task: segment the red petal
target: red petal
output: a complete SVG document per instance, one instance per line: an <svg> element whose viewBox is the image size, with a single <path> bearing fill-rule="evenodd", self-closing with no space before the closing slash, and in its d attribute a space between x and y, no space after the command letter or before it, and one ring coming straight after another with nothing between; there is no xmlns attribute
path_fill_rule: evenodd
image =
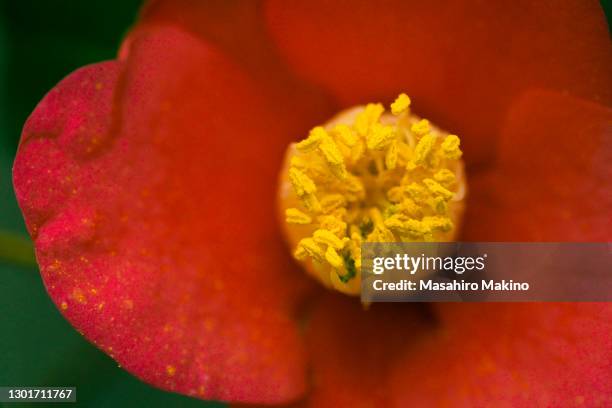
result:
<svg viewBox="0 0 612 408"><path fill-rule="evenodd" d="M612 192L608 186L612 177L612 110L592 103L558 93L543 91L533 91L524 95L511 109L501 135L499 166L494 174L470 184L470 198L465 226L465 237L469 240L547 241L610 241L612 237Z"/></svg>
<svg viewBox="0 0 612 408"><path fill-rule="evenodd" d="M329 98L322 97L322 92L311 85L298 80L281 58L268 35L264 20L262 3L258 1L226 0L193 1L189 0L150 0L144 8L140 16L138 25L133 32L137 33L140 28L160 25L170 25L177 26L202 38L208 43L215 45L249 72L259 83L265 83L267 92L273 94L275 98L283 98L290 91L308 98L310 103L304 103L302 107L312 110L311 117L319 119L319 122L326 120L338 111ZM308 124L311 128L318 122Z"/></svg>
<svg viewBox="0 0 612 408"><path fill-rule="evenodd" d="M312 366L312 389L308 398L294 406L305 407L491 407L574 406L582 402L586 406L609 406L612 393L612 338L608 335L612 329L612 307L605 304L472 304L450 303L436 305L441 319L434 325L425 304L372 304L368 311L352 299L328 296L315 306L306 333Z"/></svg>
<svg viewBox="0 0 612 408"><path fill-rule="evenodd" d="M389 392L389 379L399 353L404 352L426 329L421 315L422 305L410 304L373 304L368 311L354 299L344 296L328 295L318 300L312 311L306 333L311 363L311 390L307 399L299 406L322 407L388 407L391 399Z"/></svg>
<svg viewBox="0 0 612 408"><path fill-rule="evenodd" d="M401 91L407 91L414 99L417 113L423 114L448 130L459 133L465 142L466 157L473 163L492 155L499 122L513 97L526 88L534 86L558 89L608 104L612 104L612 46L604 14L597 0L537 1L524 0L505 2L469 0L447 2L433 1L388 1L383 3L363 1L314 1L292 2L270 0L267 4L267 19L271 34L291 65L303 76L330 89L346 105L379 99L388 102Z"/></svg>
<svg viewBox="0 0 612 408"><path fill-rule="evenodd" d="M50 295L75 327L132 373L150 383L162 388L209 399L275 403L297 398L305 391L304 348L292 313L308 285L287 254L276 227L274 205L277 173L285 145L319 119L302 114L301 107L317 103L299 92L271 102L259 86L212 47L179 30L161 28L154 32L141 31L132 37L126 60L89 66L72 74L47 95L27 122L13 172L17 196L36 245L41 272Z"/></svg>
<svg viewBox="0 0 612 408"><path fill-rule="evenodd" d="M455 303L442 305L444 319L441 330L421 339L421 343L398 361L392 387L396 406L423 406L458 407L489 406L501 407L568 406L609 406L612 402L612 371L609 366L612 359L612 307L606 304L463 304Z"/></svg>

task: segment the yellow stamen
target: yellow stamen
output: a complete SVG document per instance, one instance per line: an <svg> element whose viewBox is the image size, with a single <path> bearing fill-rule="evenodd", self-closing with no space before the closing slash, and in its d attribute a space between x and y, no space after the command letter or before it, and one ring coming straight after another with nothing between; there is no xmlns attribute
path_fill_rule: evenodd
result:
<svg viewBox="0 0 612 408"><path fill-rule="evenodd" d="M320 244L327 245L336 249L340 249L344 246L344 242L340 239L333 233L330 230L319 229L314 232L313 237L314 241Z"/></svg>
<svg viewBox="0 0 612 408"><path fill-rule="evenodd" d="M286 217L286 222L292 224L309 224L312 222L312 218L308 215L296 208L290 208L285 211Z"/></svg>
<svg viewBox="0 0 612 408"><path fill-rule="evenodd" d="M327 249L325 256L326 259L332 267L338 269L342 267L343 261L342 259L334 249L334 248L330 246Z"/></svg>
<svg viewBox="0 0 612 408"><path fill-rule="evenodd" d="M459 147L460 143L460 139L455 135L450 135L446 137L441 146L442 148L442 152L445 158L450 159L458 159L461 157L462 153Z"/></svg>
<svg viewBox="0 0 612 408"><path fill-rule="evenodd" d="M401 94L391 105L391 113L386 113L382 104L370 104L339 117L332 125L314 127L307 137L291 149L284 178L292 185L292 198L286 200L285 217L290 229L294 229L295 257L301 261L315 261L307 265L324 284L346 293L358 293L360 289L361 245L365 242L444 241L452 238L456 232L455 224L461 213L462 203L458 202L464 195L460 142L458 136L445 134L427 121L410 114L410 98L405 94Z"/></svg>
<svg viewBox="0 0 612 408"><path fill-rule="evenodd" d="M416 123L411 126L411 131L416 134L420 136L427 134L430 130L430 124L428 120L427 119L423 119Z"/></svg>
<svg viewBox="0 0 612 408"><path fill-rule="evenodd" d="M391 105L391 111L393 115L398 115L406 111L409 107L411 103L411 101L409 97L404 93L401 93Z"/></svg>

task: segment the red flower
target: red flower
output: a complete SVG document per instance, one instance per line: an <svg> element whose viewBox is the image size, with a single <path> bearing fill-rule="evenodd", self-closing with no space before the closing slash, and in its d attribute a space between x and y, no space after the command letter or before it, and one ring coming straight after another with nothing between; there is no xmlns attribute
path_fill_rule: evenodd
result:
<svg viewBox="0 0 612 408"><path fill-rule="evenodd" d="M612 404L612 307L603 304L443 304L435 306L376 304L366 311L353 299L318 289L292 262L278 231L274 206L277 173L285 146L344 107L373 100L387 101L406 89L426 116L463 136L471 191L463 240L538 240L610 241L611 192L612 46L603 14L597 1L573 0L549 2L416 1L362 2L199 2L174 0L150 3L125 41L118 59L81 68L62 81L44 98L26 123L14 170L15 190L35 244L41 272L51 297L72 325L131 372L154 386L202 398L255 403L285 403L303 398L305 405L330 406L543 406Z"/></svg>

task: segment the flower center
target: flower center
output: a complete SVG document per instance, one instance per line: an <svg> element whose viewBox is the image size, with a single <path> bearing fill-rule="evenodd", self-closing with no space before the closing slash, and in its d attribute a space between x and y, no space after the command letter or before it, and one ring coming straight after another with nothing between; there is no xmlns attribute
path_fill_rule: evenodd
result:
<svg viewBox="0 0 612 408"><path fill-rule="evenodd" d="M287 237L294 250L294 257L302 263L307 271L327 286L348 294L360 294L361 243L369 242L449 241L455 238L463 210L466 188L458 136L447 133L411 113L409 96L401 94L390 107L391 113L386 113L382 104L370 104L343 111L323 126L318 126L311 130L307 138L288 147L279 190L281 208L285 217L284 224Z"/></svg>

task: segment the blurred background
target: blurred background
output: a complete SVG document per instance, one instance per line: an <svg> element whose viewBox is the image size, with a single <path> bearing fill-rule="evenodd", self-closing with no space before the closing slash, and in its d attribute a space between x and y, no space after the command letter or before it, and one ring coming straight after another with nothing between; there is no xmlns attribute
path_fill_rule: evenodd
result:
<svg viewBox="0 0 612 408"><path fill-rule="evenodd" d="M23 123L43 95L68 73L81 66L114 57L121 39L136 17L141 0L0 0L0 385L45 386L77 386L78 405L90 407L125 406L168 407L179 406L218 407L222 404L204 402L168 393L149 387L119 368L115 362L83 339L61 316L46 294L35 263L30 242L14 197L11 179L11 167ZM610 20L612 0L603 0L602 3ZM45 404L35 403L30 406L40 407Z"/></svg>
<svg viewBox="0 0 612 408"><path fill-rule="evenodd" d="M209 403L161 391L144 384L117 366L115 362L84 339L60 315L46 293L35 263L29 239L13 193L11 178L11 168L23 123L43 95L65 76L80 66L114 57L121 39L135 19L140 6L141 0L111 0L93 1L71 0L0 0L0 385L45 386L77 386L78 406L97 407L121 406L154 407L219 407L224 405ZM5 405L42 407L43 403Z"/></svg>

